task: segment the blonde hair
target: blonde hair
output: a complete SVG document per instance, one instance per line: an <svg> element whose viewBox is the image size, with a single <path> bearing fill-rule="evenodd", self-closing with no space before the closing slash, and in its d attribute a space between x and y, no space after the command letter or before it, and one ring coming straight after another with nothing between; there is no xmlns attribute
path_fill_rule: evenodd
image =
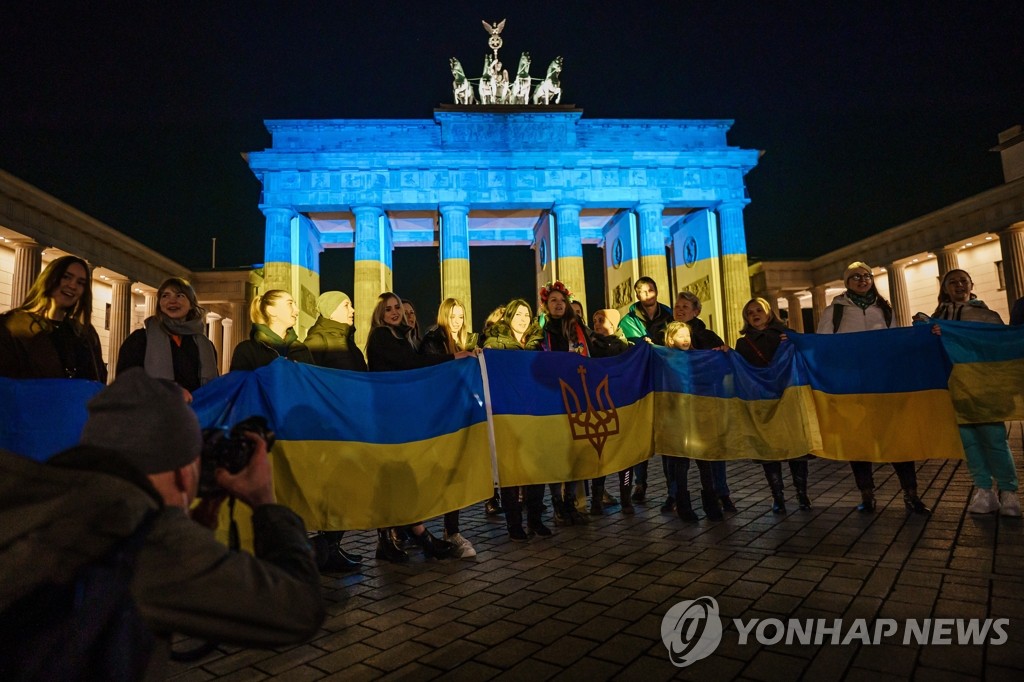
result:
<svg viewBox="0 0 1024 682"><path fill-rule="evenodd" d="M253 324L259 324L265 326L269 326L269 318L267 314L267 309L279 299L290 294L283 290L268 290L267 292L254 298L250 306L250 319Z"/></svg>
<svg viewBox="0 0 1024 682"><path fill-rule="evenodd" d="M398 301L399 308L402 308L403 302L401 298L396 294L392 292L384 292L379 295L378 300L371 315L371 331L376 328L389 326L384 320L384 312L388 301L393 298ZM402 311L402 324L407 324L404 308Z"/></svg>
<svg viewBox="0 0 1024 682"><path fill-rule="evenodd" d="M678 335L685 332L686 336L690 338L691 343L690 344L692 347L692 336L690 324L674 321L666 325L664 335L665 347L674 347L672 341Z"/></svg>
<svg viewBox="0 0 1024 682"><path fill-rule="evenodd" d="M437 318L437 327L445 331L445 345L448 352L453 354L466 348L468 335L466 321L454 337L450 328L449 318L456 307L461 308L465 319L466 308L458 299L452 298L446 298L439 306Z"/></svg>
<svg viewBox="0 0 1024 682"><path fill-rule="evenodd" d="M768 318L766 325L769 325L777 320L770 303L765 299L758 296L747 301L741 309L741 317L743 318L744 324L740 332L742 336L754 330L747 319L746 312L747 307L752 303L757 305L767 314Z"/></svg>

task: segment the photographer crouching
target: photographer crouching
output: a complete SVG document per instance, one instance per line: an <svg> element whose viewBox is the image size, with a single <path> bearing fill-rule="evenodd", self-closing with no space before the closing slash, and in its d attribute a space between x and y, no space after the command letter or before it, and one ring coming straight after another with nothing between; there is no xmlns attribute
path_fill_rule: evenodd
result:
<svg viewBox="0 0 1024 682"><path fill-rule="evenodd" d="M67 585L116 551L129 559L130 595L145 627L155 638L123 647L123 639L106 644L116 657L89 655L88 661L63 661L68 665L104 666L88 672L107 678L118 676L105 667L116 665L131 678L163 679L172 633L241 646L276 646L301 642L315 635L325 615L317 571L301 518L276 502L264 433L244 431L248 446L237 474L218 467L213 476L222 493L202 500L195 510L207 520L214 519L225 492L251 507L255 555L232 551L215 540L210 529L188 514L200 483L202 439L197 418L185 402L182 390L171 382L148 377L141 368L127 370L88 403L89 416L79 444L42 464L3 456L3 493L15 496L4 503L5 509L21 504L17 514L4 514L6 522L25 526L11 531L22 550L1 555L3 575L19 577L0 592L4 616L38 611L31 600ZM30 659L15 664L21 668L36 666L52 670L62 654L21 652ZM89 642L92 649L105 645L101 642Z"/></svg>

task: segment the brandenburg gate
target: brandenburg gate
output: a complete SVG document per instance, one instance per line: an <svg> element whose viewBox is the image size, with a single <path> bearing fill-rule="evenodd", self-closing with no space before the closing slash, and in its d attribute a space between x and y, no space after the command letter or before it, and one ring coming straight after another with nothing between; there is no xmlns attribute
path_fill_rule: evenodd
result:
<svg viewBox="0 0 1024 682"><path fill-rule="evenodd" d="M248 154L249 165L263 186L260 208L266 217L264 286L291 291L301 309L300 326L307 328L315 320L319 281L319 257L324 248L354 248L356 322L362 345L369 329L369 316L380 292L392 289L392 250L400 247L439 246L441 297L459 297L471 309L469 246L522 245L534 249L537 285L559 278L582 297L585 293L582 244L597 244L603 249L606 301L583 303L589 311L608 306L624 310L634 301L632 285L639 276L650 276L658 283L662 301L670 305L676 292L691 289L704 303L703 319L731 343L742 325L740 308L750 295L743 210L748 202L743 178L757 163L758 151L729 146L727 136L732 120L584 119L582 110L560 102L561 57L551 62L545 80L529 78L529 55L524 53L514 82L500 69L493 27L486 22L495 56L485 58L484 77L467 79L458 60L452 59L454 104L439 106L427 120L273 120L264 122L273 139L270 148Z"/></svg>

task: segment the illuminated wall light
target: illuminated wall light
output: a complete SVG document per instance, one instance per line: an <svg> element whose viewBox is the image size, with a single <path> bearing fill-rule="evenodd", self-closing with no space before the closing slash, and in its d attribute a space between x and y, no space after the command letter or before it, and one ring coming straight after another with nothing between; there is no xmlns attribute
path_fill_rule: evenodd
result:
<svg viewBox="0 0 1024 682"><path fill-rule="evenodd" d="M919 259L918 258L914 258L912 261L912 263L918 263L919 261Z"/></svg>
<svg viewBox="0 0 1024 682"><path fill-rule="evenodd" d="M973 242L968 242L963 246L968 247L969 247L973 246Z"/></svg>
<svg viewBox="0 0 1024 682"><path fill-rule="evenodd" d="M984 238L987 240L985 241L989 241L993 240L993 238L992 236L988 236Z"/></svg>

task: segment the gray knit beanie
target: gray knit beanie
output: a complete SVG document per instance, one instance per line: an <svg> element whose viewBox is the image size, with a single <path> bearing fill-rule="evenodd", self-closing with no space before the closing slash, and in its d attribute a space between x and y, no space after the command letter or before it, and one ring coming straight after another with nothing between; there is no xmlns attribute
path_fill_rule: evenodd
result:
<svg viewBox="0 0 1024 682"><path fill-rule="evenodd" d="M350 301L350 298L345 294L339 291L329 291L320 295L317 302L317 307L318 311L322 317L329 319L339 306L346 301Z"/></svg>
<svg viewBox="0 0 1024 682"><path fill-rule="evenodd" d="M199 422L194 412L185 402L183 389L171 381L152 378L141 368L132 368L120 373L112 384L101 391L87 403L89 416L80 439L80 443L113 451L122 455L144 474L153 474L176 470L194 461L201 454L202 440Z"/></svg>

